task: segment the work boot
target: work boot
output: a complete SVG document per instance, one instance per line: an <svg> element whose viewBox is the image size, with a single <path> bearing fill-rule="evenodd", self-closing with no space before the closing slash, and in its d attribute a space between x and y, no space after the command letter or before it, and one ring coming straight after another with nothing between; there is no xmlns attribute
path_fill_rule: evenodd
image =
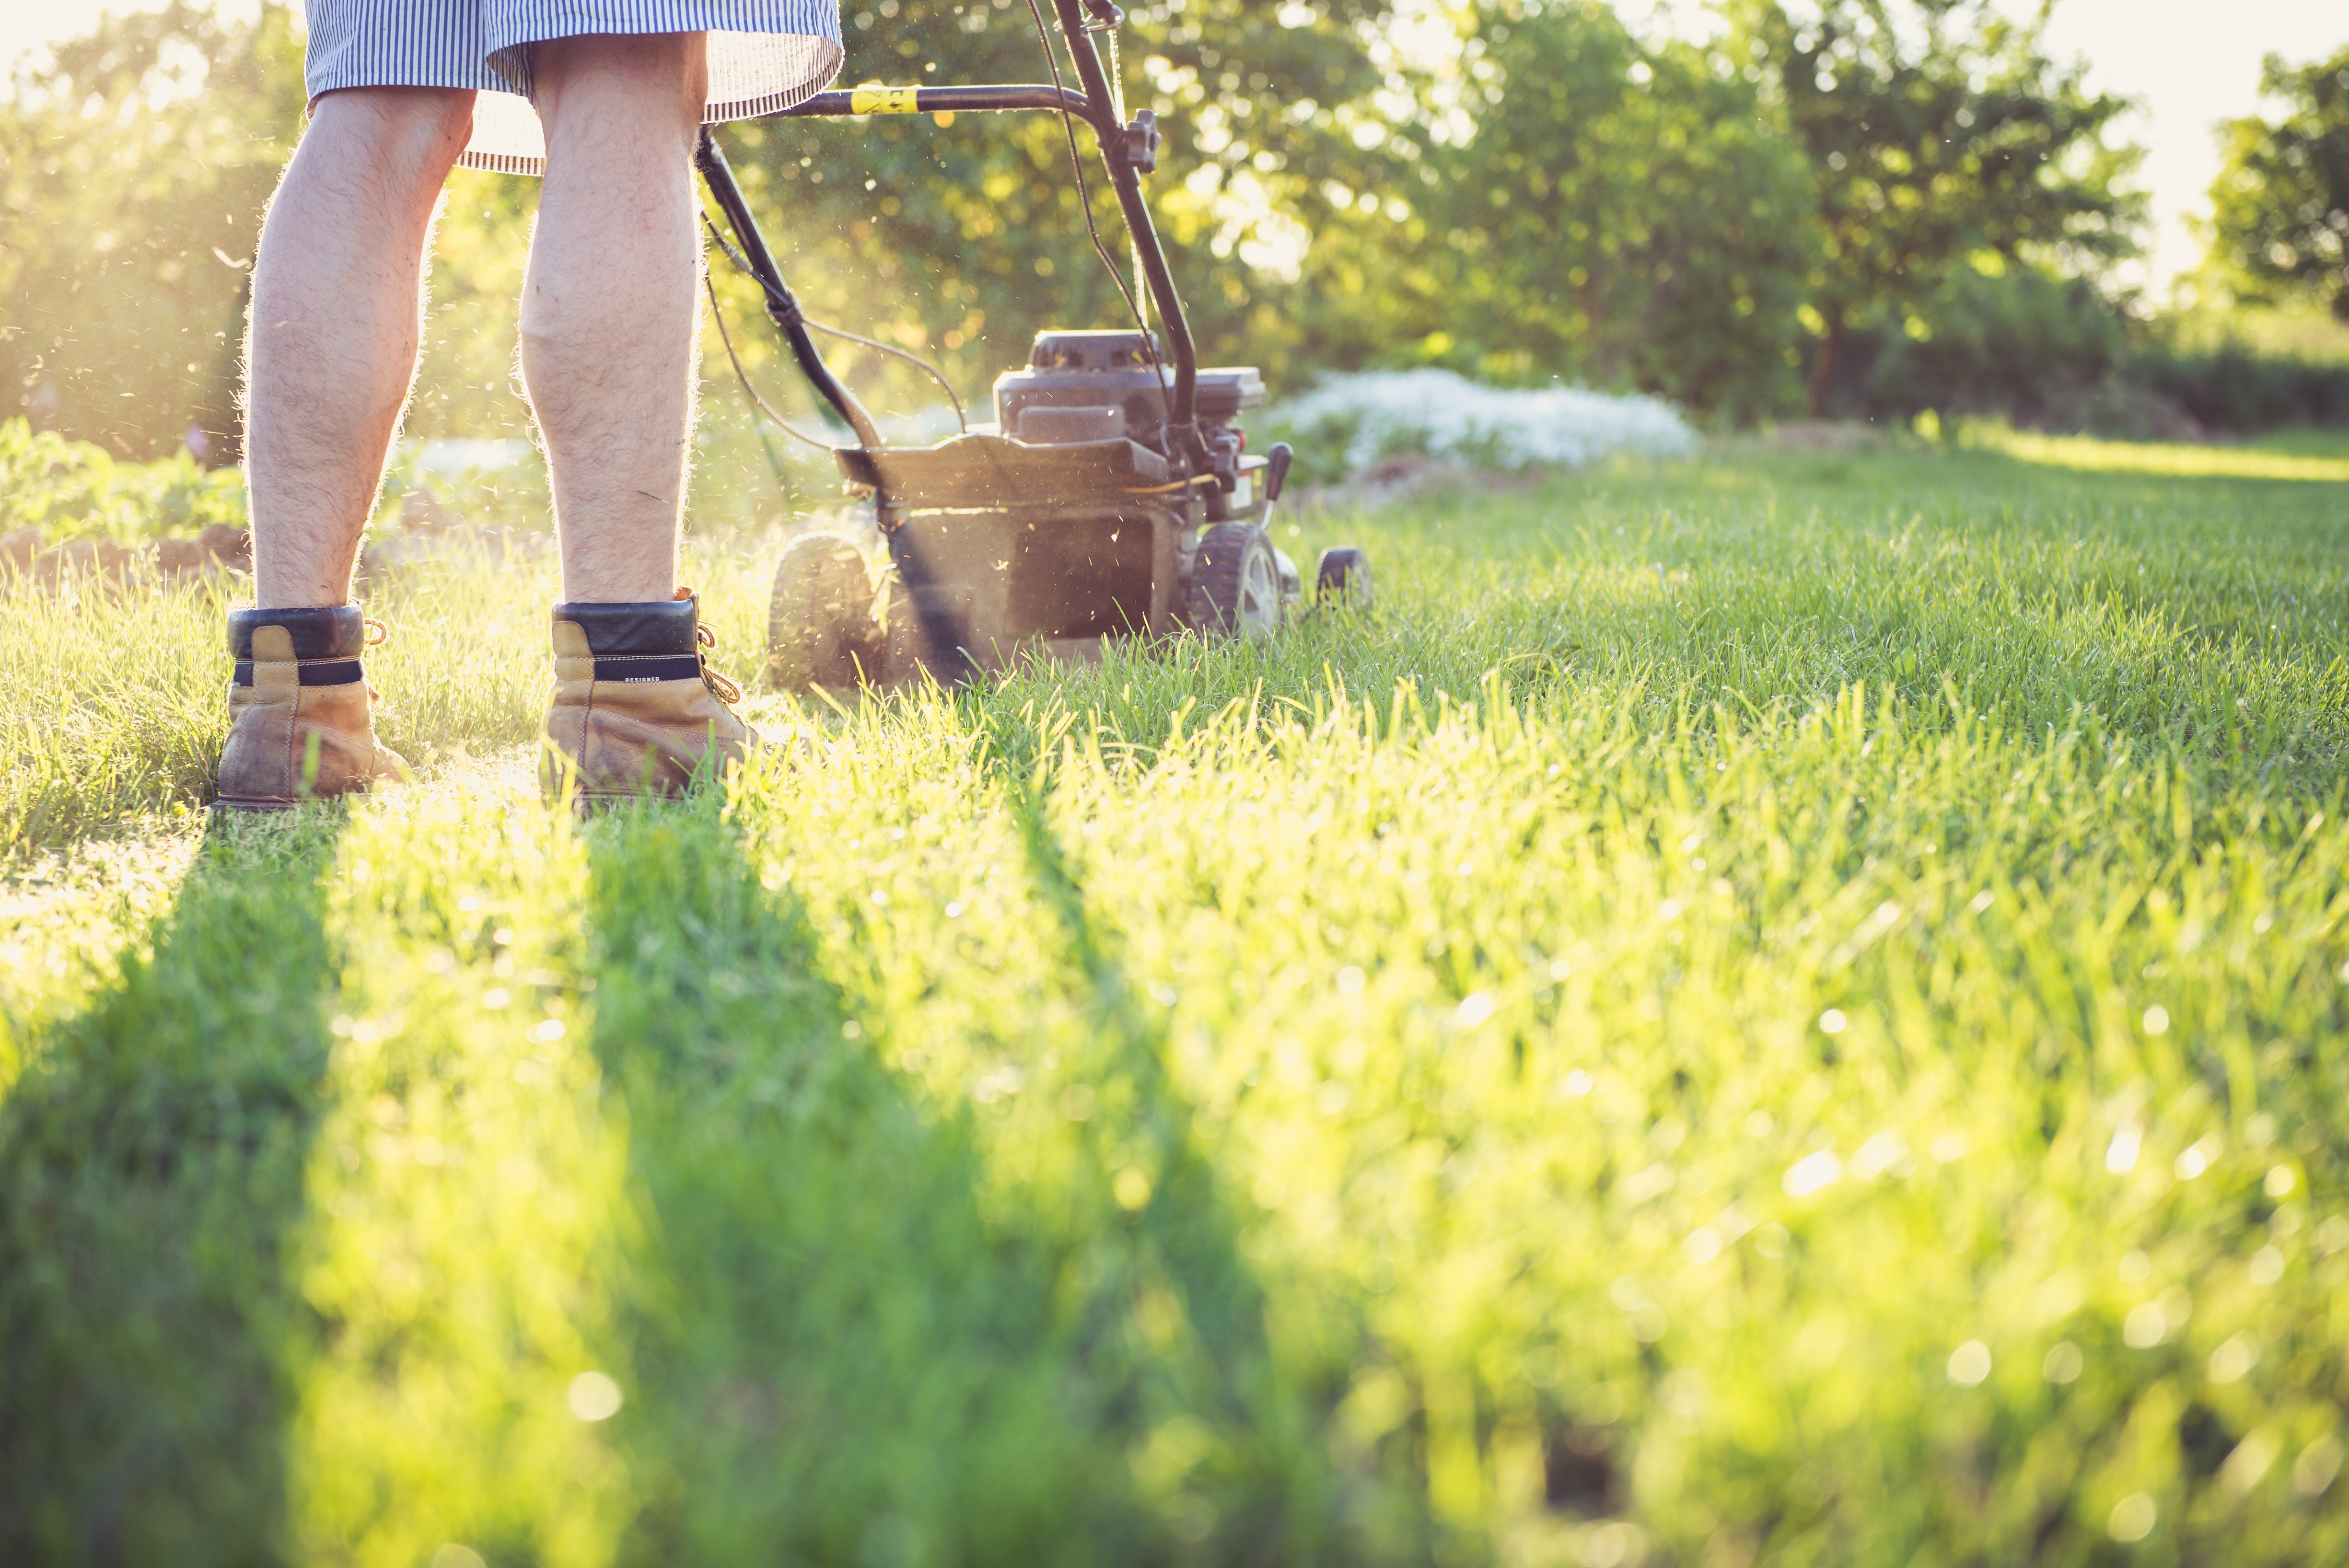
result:
<svg viewBox="0 0 2349 1568"><path fill-rule="evenodd" d="M544 728L543 786L552 797L572 780L582 807L640 795L679 795L699 777L714 778L761 744L760 738L731 708L742 695L734 684L708 665L703 654L716 639L698 620L698 601L691 589L680 589L671 603L558 603L552 614L557 678Z"/></svg>
<svg viewBox="0 0 2349 1568"><path fill-rule="evenodd" d="M374 738L371 707L373 696L359 663L371 626L356 606L232 611L228 631L235 665L231 695L231 725L220 764L219 804L233 810L284 811L305 800L332 799L409 776L405 762Z"/></svg>

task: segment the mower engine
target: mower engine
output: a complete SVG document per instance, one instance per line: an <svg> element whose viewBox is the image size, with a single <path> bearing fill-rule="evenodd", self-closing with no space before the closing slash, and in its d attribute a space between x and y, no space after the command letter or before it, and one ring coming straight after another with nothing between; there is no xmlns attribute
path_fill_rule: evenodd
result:
<svg viewBox="0 0 2349 1568"><path fill-rule="evenodd" d="M1197 373L1196 418L1215 471L1184 481L1170 449L1163 350L1137 331L1046 331L1037 336L1027 366L996 383L998 421L928 448L844 448L838 459L853 490L874 497L889 565L876 595L861 552L840 535L812 535L793 542L777 579L770 634L778 680L786 685L886 684L930 676L949 685L1036 655L1061 661L1097 659L1103 639L1143 634L1259 635L1275 632L1303 599L1299 569L1272 542L1267 523L1288 469L1288 449L1247 454L1239 417L1265 401L1265 384L1253 367L1201 368ZM1366 600L1370 583L1359 550L1325 551L1319 591Z"/></svg>
<svg viewBox="0 0 2349 1568"><path fill-rule="evenodd" d="M1167 457L1163 434L1168 416L1164 356L1154 335L1146 350L1142 334L1134 331L1047 331L1037 335L1028 367L999 377L995 390L1000 432L1033 445L1051 445L1130 435ZM1241 412L1265 403L1265 385L1254 367L1199 369L1195 412L1208 447L1236 459L1247 443L1237 426Z"/></svg>

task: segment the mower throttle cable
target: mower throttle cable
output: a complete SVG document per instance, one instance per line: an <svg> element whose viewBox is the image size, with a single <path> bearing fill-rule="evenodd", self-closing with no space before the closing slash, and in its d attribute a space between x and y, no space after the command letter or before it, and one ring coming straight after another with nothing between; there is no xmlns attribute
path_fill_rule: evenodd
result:
<svg viewBox="0 0 2349 1568"><path fill-rule="evenodd" d="M736 352L711 279L705 270L704 284L713 306L713 315L728 356L740 385L756 407L771 421L794 438L825 452L835 454L843 449L798 428L769 405L751 382Z"/></svg>
<svg viewBox="0 0 2349 1568"><path fill-rule="evenodd" d="M930 363L902 348L809 318L806 324L814 330L836 338L864 346L909 362L927 373L947 395L957 418L960 433L968 434L968 426L965 407L955 388L944 374Z"/></svg>
<svg viewBox="0 0 2349 1568"><path fill-rule="evenodd" d="M905 349L815 320L802 313L801 318L807 327L842 340L855 343L909 362L928 375L946 392L956 413L960 432L968 434L966 407L949 379L933 364ZM771 298L775 292L751 268L747 259L729 242L705 211L703 219L711 237L739 270L757 282ZM721 338L725 337L722 311L719 311ZM714 311L718 310L714 289L710 290Z"/></svg>
<svg viewBox="0 0 2349 1568"><path fill-rule="evenodd" d="M1038 0L1027 1L1050 73L1091 243L1139 330L1142 350L1158 381L1162 397L1162 424L1173 402L1164 363L1144 315L1102 237L1092 207L1090 190L1059 65ZM969 433L966 409L951 381L933 364L902 348L814 320L756 271L704 211L702 216L712 239L739 270L757 282L773 306L789 310L808 328L895 356L916 366L938 384L951 400L961 433ZM756 407L773 423L801 442L834 454L844 449L797 428L769 405L750 379L732 344L714 284L705 269L704 281L722 342L740 386ZM1109 32L1113 63L1118 57L1116 33L1127 18L1111 0L1085 0L1093 19L1081 29L1086 33ZM1122 67L1111 82L1120 119L1123 119ZM1187 490L1195 481L1185 480L1164 490Z"/></svg>
<svg viewBox="0 0 2349 1568"><path fill-rule="evenodd" d="M1175 493L1216 483L1215 476L1211 473L1193 476L1187 480L1164 485L1141 489L1129 489L1123 493L1133 496L1146 496Z"/></svg>
<svg viewBox="0 0 2349 1568"><path fill-rule="evenodd" d="M722 344L737 377L747 396L767 418L794 438L825 452L836 453L843 449L799 429L769 405L751 382L734 348L713 284L705 273L705 288L709 293ZM1151 496L1183 492L1214 481L1214 475L1198 475L1172 484L1128 490L1123 493L1133 496Z"/></svg>

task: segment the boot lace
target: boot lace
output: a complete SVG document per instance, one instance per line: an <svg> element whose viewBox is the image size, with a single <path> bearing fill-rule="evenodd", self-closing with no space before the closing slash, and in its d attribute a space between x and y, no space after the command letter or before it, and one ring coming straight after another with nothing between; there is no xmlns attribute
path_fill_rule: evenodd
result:
<svg viewBox="0 0 2349 1568"><path fill-rule="evenodd" d="M389 628L385 622L372 617L363 618L363 649L379 647L389 640ZM369 681L367 686L370 706L378 704L382 701L380 692Z"/></svg>
<svg viewBox="0 0 2349 1568"><path fill-rule="evenodd" d="M711 627L697 620L695 633L702 677L709 689L725 704L732 706L740 703L743 694L739 686L710 665L708 655L717 646L717 639ZM678 596L685 597L691 590L686 590Z"/></svg>

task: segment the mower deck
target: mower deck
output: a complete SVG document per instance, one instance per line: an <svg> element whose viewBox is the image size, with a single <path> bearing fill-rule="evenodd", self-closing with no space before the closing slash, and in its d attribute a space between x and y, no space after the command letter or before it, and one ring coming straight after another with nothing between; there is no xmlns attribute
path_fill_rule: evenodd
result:
<svg viewBox="0 0 2349 1568"><path fill-rule="evenodd" d="M887 498L887 505L903 510L971 510L1010 505L1044 505L1088 501L1168 487L1171 471L1164 457L1126 437L1055 445L1031 445L991 434L973 433L928 448L841 449L835 457L845 480Z"/></svg>

